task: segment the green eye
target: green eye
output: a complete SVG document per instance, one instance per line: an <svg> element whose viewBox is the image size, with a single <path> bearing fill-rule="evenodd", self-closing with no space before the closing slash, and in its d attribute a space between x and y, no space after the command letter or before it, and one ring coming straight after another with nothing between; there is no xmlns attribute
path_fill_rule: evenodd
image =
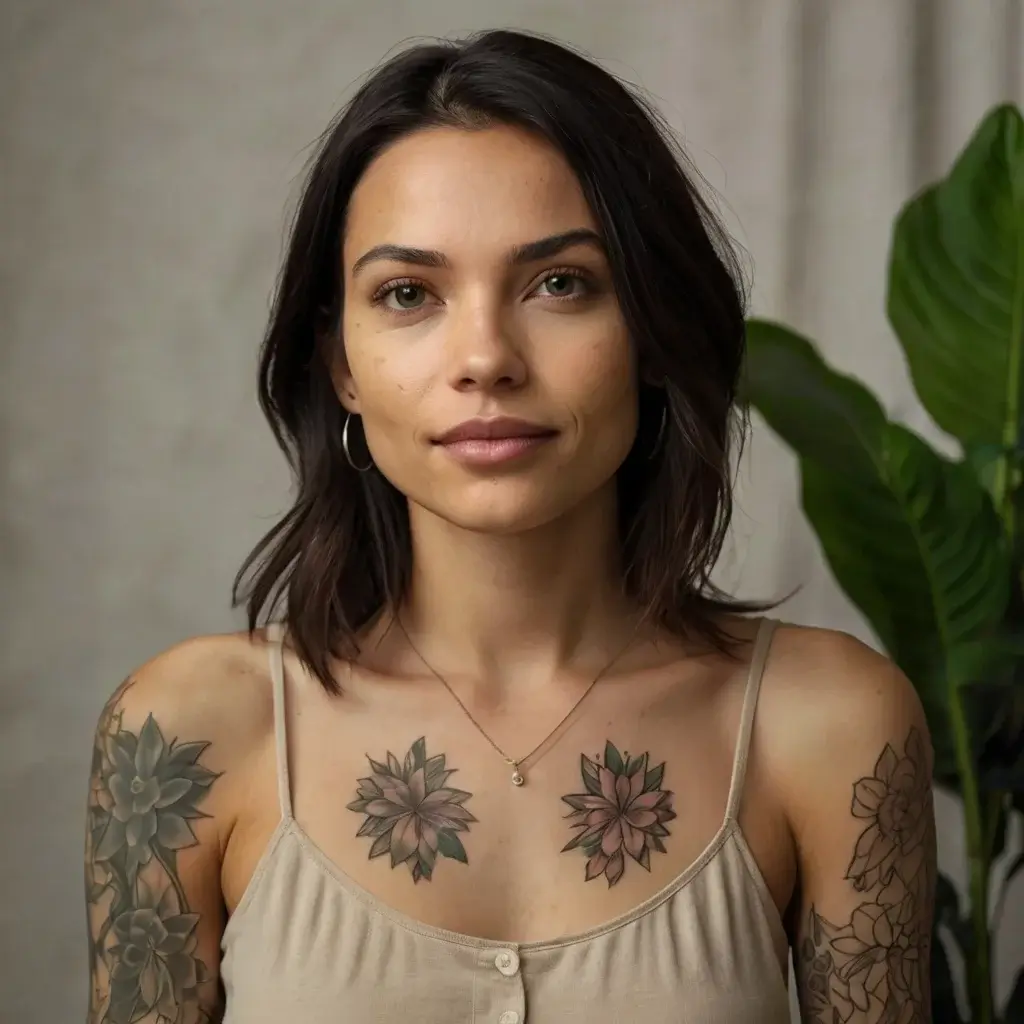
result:
<svg viewBox="0 0 1024 1024"><path fill-rule="evenodd" d="M424 297L424 290L421 286L413 284L403 284L394 287L388 294L393 297L399 308L404 309L413 309L421 305Z"/></svg>
<svg viewBox="0 0 1024 1024"><path fill-rule="evenodd" d="M576 282L580 279L565 275L560 274L548 278L544 283L550 293L557 295L571 294Z"/></svg>
<svg viewBox="0 0 1024 1024"><path fill-rule="evenodd" d="M570 300L584 298L592 291L589 281L579 273L567 271L558 271L549 274L537 287L545 289L547 297Z"/></svg>

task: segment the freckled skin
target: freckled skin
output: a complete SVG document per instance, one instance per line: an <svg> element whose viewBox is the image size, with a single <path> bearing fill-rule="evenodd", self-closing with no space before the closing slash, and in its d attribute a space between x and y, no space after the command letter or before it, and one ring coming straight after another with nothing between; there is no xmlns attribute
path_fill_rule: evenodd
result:
<svg viewBox="0 0 1024 1024"><path fill-rule="evenodd" d="M586 495L606 503L617 471L636 437L637 397L634 352L616 299L607 262L599 246L581 245L529 266L509 267L510 249L566 230L599 228L569 167L557 151L517 129L502 127L476 132L447 129L413 134L394 144L372 164L352 196L344 244L345 303L342 337L333 350L332 374L340 400L348 411L359 415L375 465L408 498L415 533L422 508L456 526L491 532L524 531L566 516L585 514ZM430 439L470 417L511 415L552 426L560 435L523 471L471 475L429 444ZM352 274L358 256L384 243L441 251L449 265L443 268L377 261ZM373 297L388 282L415 280L417 307L411 314L400 309L393 294L383 305ZM546 281L554 270L581 274L577 300L555 297Z"/></svg>

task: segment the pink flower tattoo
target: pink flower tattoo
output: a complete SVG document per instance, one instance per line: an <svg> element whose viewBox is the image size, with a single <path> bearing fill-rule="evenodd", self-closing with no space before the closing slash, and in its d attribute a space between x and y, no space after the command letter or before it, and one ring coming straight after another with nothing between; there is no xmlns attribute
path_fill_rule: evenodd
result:
<svg viewBox="0 0 1024 1024"><path fill-rule="evenodd" d="M645 869L650 871L650 851L666 852L662 839L670 834L665 824L676 817L672 807L672 792L661 788L665 763L648 769L648 753L633 757L622 753L609 741L605 748L603 764L582 754L581 769L585 792L561 797L572 809L565 817L577 832L561 852L581 848L587 857L585 877L588 882L604 874L610 888L623 876L626 853Z"/></svg>

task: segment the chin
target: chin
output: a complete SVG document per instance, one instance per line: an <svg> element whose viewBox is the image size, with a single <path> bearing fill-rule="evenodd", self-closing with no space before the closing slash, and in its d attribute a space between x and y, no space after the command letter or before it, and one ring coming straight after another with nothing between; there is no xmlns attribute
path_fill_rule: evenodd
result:
<svg viewBox="0 0 1024 1024"><path fill-rule="evenodd" d="M419 502L429 513L452 525L470 532L499 536L511 536L543 527L565 515L580 501L579 495L574 498L553 487L523 486L523 482L501 481L490 480L468 489L457 495L440 495L435 491L427 501Z"/></svg>

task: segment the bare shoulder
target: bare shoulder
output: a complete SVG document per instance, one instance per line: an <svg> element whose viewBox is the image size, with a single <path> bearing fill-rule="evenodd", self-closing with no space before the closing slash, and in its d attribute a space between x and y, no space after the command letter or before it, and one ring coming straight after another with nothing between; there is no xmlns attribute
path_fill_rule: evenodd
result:
<svg viewBox="0 0 1024 1024"><path fill-rule="evenodd" d="M115 703L128 718L151 715L173 723L185 732L217 733L220 738L236 743L261 732L272 722L272 698L266 637L261 629L251 637L245 632L198 636L178 643L133 669L116 689L107 704Z"/></svg>
<svg viewBox="0 0 1024 1024"><path fill-rule="evenodd" d="M273 732L273 704L266 639L262 630L250 637L247 632L201 636L178 643L131 671L108 699L100 715L96 735L111 749L110 738L118 733L126 738L122 746L135 748L138 757L147 756L159 760L190 758L225 780L210 790L209 797L225 811L231 804L237 769L263 748ZM220 814L220 825L230 824L231 815Z"/></svg>
<svg viewBox="0 0 1024 1024"><path fill-rule="evenodd" d="M808 752L820 747L838 752L865 742L871 744L883 733L925 726L921 702L910 681L890 659L854 637L838 631L784 624L777 629L772 645L766 677L768 695L767 712L775 719L785 718L790 724L785 731L803 733Z"/></svg>
<svg viewBox="0 0 1024 1024"><path fill-rule="evenodd" d="M881 757L913 757L922 775L931 778L931 743L921 701L909 680L891 660L850 635L832 630L782 625L774 636L759 713L761 742L768 763L795 815L814 817L824 790L845 786L847 793L854 779L869 776Z"/></svg>
<svg viewBox="0 0 1024 1024"><path fill-rule="evenodd" d="M919 697L908 679L892 661L850 635L827 630L784 626L777 631L766 673L759 734L766 765L804 859L804 874L813 873L811 863L834 844L841 846L834 857L851 856L861 830L879 804L918 808L912 817L915 829L927 827L930 817L933 756L927 723Z"/></svg>

